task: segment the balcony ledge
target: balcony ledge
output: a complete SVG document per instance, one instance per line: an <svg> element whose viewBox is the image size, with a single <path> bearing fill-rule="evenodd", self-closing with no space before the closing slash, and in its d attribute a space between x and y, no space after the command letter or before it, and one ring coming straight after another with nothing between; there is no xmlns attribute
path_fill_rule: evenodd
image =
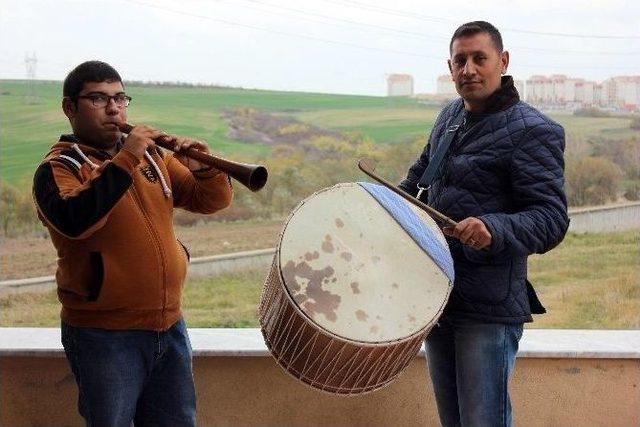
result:
<svg viewBox="0 0 640 427"><path fill-rule="evenodd" d="M518 358L591 358L614 359L640 359L640 330L569 330L547 329L525 329L518 354ZM189 328L194 357L265 357L270 355L258 328L233 329L229 328ZM64 353L60 340L60 328L10 327L0 328L0 357L13 356L48 357L63 357ZM424 358L424 346L417 355Z"/></svg>

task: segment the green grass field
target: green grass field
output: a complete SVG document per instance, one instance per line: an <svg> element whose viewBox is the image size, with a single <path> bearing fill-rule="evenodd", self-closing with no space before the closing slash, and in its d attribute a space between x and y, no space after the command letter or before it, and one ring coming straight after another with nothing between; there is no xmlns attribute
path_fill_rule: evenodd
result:
<svg viewBox="0 0 640 427"><path fill-rule="evenodd" d="M277 114L288 115L320 127L345 132L359 132L380 143L402 143L428 134L439 110L435 107L425 107L413 99L251 90L223 88L155 87L130 85L126 90L134 98L129 110L130 123L144 123L156 126L168 132L202 139L209 142L215 152L239 161L249 161L269 153L270 148L266 145L241 142L227 138L228 125L220 116L221 110L240 107L249 107ZM21 81L1 80L0 85L0 178L21 188L28 188L32 172L48 149L57 139L60 134L69 132L69 125L60 108L62 82L37 82L34 87L40 101L35 104L26 104L27 85ZM629 129L630 119L620 118L588 118L565 115L551 116L566 128L567 139L575 143L568 144L568 154L579 151L574 144L584 144L587 138L594 136L621 138L639 134Z"/></svg>
<svg viewBox="0 0 640 427"><path fill-rule="evenodd" d="M208 141L215 152L225 155L233 155L239 162L268 154L269 147L259 144L248 144L227 138L227 123L219 116L223 109L247 107L274 112L292 114L305 111L326 110L336 110L348 115L350 110L370 109L382 112L388 108L416 108L417 102L409 99L391 99L380 97L354 96L216 88L156 87L131 85L125 89L134 98L128 112L130 123L144 123L159 127L168 132L192 137ZM0 163L0 178L20 187L27 187L33 170L51 145L56 141L60 134L69 132L69 124L61 109L61 82L37 82L34 87L40 101L35 104L26 104L27 85L23 82L2 80L0 84Z"/></svg>
<svg viewBox="0 0 640 427"><path fill-rule="evenodd" d="M568 235L562 244L549 253L532 257L530 261L530 278L547 310L547 314L535 317L535 322L528 326L538 328L620 329L640 329L640 232L628 233L581 235ZM265 270L205 279L192 280L187 283L184 298L185 316L190 327L258 327L257 312ZM42 294L19 294L0 298L0 326L59 326L59 306L55 291Z"/></svg>
<svg viewBox="0 0 640 427"><path fill-rule="evenodd" d="M420 136L424 136L425 140L437 116L439 110L435 108L405 106L403 107L367 109L363 108L355 108L348 111L341 109L330 109L296 113L294 117L304 122L310 123L316 126L327 128L343 132L360 132L372 138L378 142L391 143L400 143L409 141Z"/></svg>

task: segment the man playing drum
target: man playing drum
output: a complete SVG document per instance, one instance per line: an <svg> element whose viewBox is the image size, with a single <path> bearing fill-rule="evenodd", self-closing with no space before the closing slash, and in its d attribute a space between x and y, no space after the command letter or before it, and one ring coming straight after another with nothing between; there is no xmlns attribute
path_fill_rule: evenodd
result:
<svg viewBox="0 0 640 427"><path fill-rule="evenodd" d="M511 76L505 76L509 62L509 53L504 50L500 33L493 25L482 20L461 25L454 33L450 43L449 69L460 98L445 107L439 115L424 151L410 169L400 187L458 222L457 226L444 228L454 262L455 280L452 293L437 326L432 329L426 340L429 371L433 384L441 423L445 426L511 426L512 414L507 384L513 369L524 322L532 322L531 313L545 313L527 279L527 255L548 251L560 243L568 227L563 171L564 132L562 127L520 100Z"/></svg>
<svg viewBox="0 0 640 427"><path fill-rule="evenodd" d="M58 254L57 282L59 299L62 304L62 340L68 360L79 388L79 410L89 426L137 426L195 426L196 402L189 338L181 312L181 295L188 259L187 251L176 239L172 223L174 206L201 213L212 213L229 205L233 196L228 175L182 155L188 147L207 153L209 149L204 143L185 138L169 136L148 126L136 126L125 139L118 126L126 122L127 108L131 99L125 92L122 80L115 69L103 62L89 60L71 71L64 81L62 107L71 124L73 134L61 136L35 172L33 193L40 218L48 229ZM155 146L154 139L162 137L171 142L182 152L175 155L165 155Z"/></svg>

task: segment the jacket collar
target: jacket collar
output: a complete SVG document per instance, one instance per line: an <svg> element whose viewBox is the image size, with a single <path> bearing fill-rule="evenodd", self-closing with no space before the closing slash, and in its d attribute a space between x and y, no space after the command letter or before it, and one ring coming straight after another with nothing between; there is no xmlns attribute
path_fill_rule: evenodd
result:
<svg viewBox="0 0 640 427"><path fill-rule="evenodd" d="M485 110L481 113L482 115L496 113L505 110L519 102L520 98L514 83L512 76L503 76L501 79L501 87L487 98Z"/></svg>
<svg viewBox="0 0 640 427"><path fill-rule="evenodd" d="M93 155L102 160L111 159L112 157L109 153L103 150L98 149L92 146L84 144L75 134L64 134L60 136L59 141L62 142L73 143L77 144L82 145L84 150L89 152ZM124 143L122 139L117 142L117 152L121 149Z"/></svg>

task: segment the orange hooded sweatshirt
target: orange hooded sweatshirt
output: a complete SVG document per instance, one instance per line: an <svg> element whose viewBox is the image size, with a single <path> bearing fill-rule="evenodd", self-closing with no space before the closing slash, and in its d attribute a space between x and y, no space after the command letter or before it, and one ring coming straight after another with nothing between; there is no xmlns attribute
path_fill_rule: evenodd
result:
<svg viewBox="0 0 640 427"><path fill-rule="evenodd" d="M220 171L191 172L171 155L164 155L158 150L149 150L142 161L125 149L120 149L115 156L83 144L74 135L62 135L35 172L33 194L40 218L49 231L58 255L57 282L59 299L62 304L61 319L72 326L111 329L136 329L162 331L167 329L181 317L181 297L189 254L176 238L173 227L173 208L180 207L195 212L212 213L229 205L233 196L228 176Z"/></svg>

